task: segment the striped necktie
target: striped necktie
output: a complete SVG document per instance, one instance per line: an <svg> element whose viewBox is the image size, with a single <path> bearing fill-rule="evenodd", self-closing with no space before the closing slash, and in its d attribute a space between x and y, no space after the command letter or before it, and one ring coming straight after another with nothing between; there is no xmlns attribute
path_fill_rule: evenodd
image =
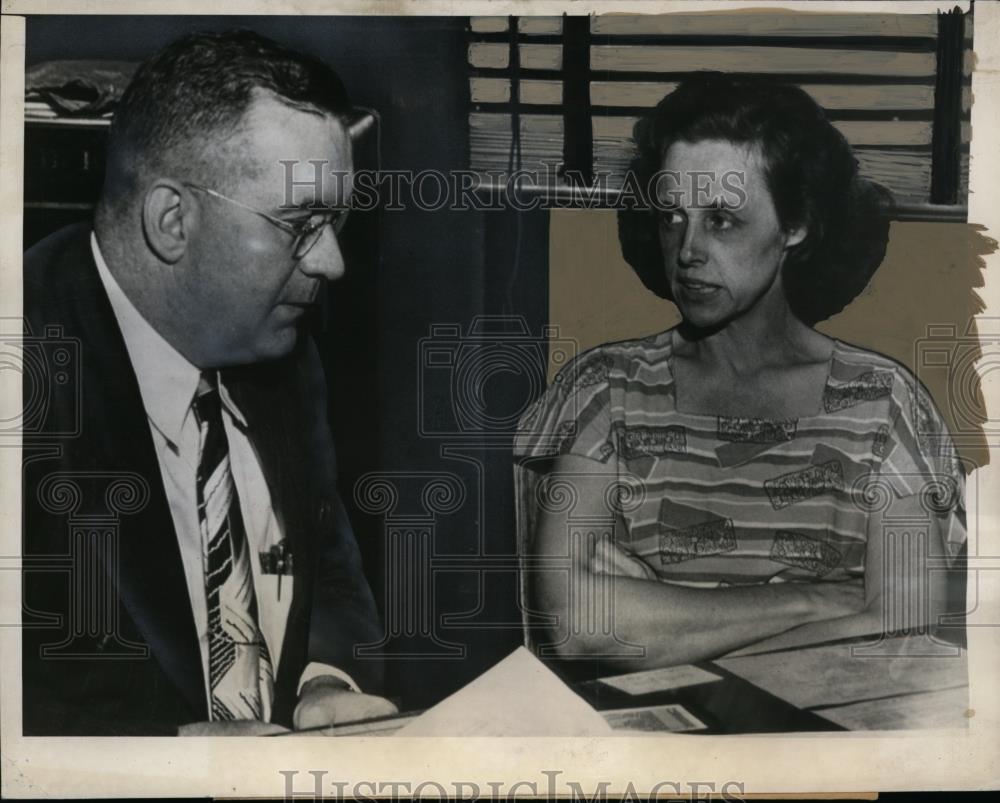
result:
<svg viewBox="0 0 1000 803"><path fill-rule="evenodd" d="M199 524L202 540L208 620L210 720L269 720L273 688L273 669L267 647L259 628L249 548L237 494L231 473L228 444L223 423L217 379L214 372L202 374L194 404L194 411L200 430L200 450L196 482Z"/></svg>

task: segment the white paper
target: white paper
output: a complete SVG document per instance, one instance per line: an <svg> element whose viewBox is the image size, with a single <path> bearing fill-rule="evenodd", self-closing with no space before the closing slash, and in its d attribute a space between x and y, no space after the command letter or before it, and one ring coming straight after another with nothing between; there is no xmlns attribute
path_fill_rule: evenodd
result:
<svg viewBox="0 0 1000 803"><path fill-rule="evenodd" d="M692 665L682 665L668 668L655 669L599 679L601 683L635 696L722 680L721 676Z"/></svg>
<svg viewBox="0 0 1000 803"><path fill-rule="evenodd" d="M613 731L601 715L572 691L550 670L524 647L520 648L475 680L430 709L394 734L402 736L575 736L608 735Z"/></svg>
<svg viewBox="0 0 1000 803"><path fill-rule="evenodd" d="M667 732L681 732L705 729L705 725L681 705L675 704L624 709L604 712L604 719L618 732L627 731L631 733L640 732L662 733Z"/></svg>

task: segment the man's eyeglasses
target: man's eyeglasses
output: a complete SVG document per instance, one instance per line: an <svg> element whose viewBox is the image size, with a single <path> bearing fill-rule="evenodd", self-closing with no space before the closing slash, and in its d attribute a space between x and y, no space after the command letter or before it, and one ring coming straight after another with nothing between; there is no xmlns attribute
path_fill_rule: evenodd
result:
<svg viewBox="0 0 1000 803"><path fill-rule="evenodd" d="M348 214L348 209L327 209L312 212L307 219L293 223L263 212L209 188L194 183L184 182L185 186L220 199L259 216L293 236L293 255L296 260L302 260L321 238L327 226L332 224L335 234L339 235L345 225Z"/></svg>

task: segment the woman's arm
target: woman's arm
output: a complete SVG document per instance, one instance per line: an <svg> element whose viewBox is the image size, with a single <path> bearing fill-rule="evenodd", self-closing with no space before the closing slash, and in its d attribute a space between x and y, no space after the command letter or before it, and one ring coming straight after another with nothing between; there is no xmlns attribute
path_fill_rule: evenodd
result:
<svg viewBox="0 0 1000 803"><path fill-rule="evenodd" d="M617 515L606 507L608 476L600 463L566 454L558 459L550 477L571 483L579 499L569 519L566 512L542 510L536 532L534 558L547 567L535 572L535 598L543 613L554 614L558 622L550 630L550 643L562 658L586 657L603 661L607 667L634 670L679 664L710 658L807 623L849 615L865 606L864 593L859 582L772 585L710 589L691 588L603 572L594 562L595 548L603 542L598 522L610 523ZM636 651L626 645L641 647L641 657L633 657Z"/></svg>
<svg viewBox="0 0 1000 803"><path fill-rule="evenodd" d="M807 624L739 651L739 654L748 654L864 635L923 632L937 623L939 616L946 612L948 572L942 567L932 570L931 563L943 561L944 551L942 535L935 518L923 509L916 495L893 500L888 510L873 512L869 517L864 581L865 589L865 605L862 611L841 618Z"/></svg>

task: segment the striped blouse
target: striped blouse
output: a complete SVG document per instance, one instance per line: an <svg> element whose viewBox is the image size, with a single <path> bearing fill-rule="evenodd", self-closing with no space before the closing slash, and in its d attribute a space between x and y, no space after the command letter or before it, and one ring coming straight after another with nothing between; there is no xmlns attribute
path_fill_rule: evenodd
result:
<svg viewBox="0 0 1000 803"><path fill-rule="evenodd" d="M546 467L554 456L571 453L604 464L616 492L607 494L610 517L626 526L614 528L614 544L631 558L643 561L661 580L699 586L839 579L863 573L869 515L880 509L891 518L893 500L919 495L929 534L939 532L950 561L965 541L964 477L947 428L925 389L906 368L884 356L836 340L820 409L815 415L788 420L691 414L676 409L671 330L648 338L604 345L587 352L563 368L545 394L523 415L514 447L519 469Z"/></svg>

